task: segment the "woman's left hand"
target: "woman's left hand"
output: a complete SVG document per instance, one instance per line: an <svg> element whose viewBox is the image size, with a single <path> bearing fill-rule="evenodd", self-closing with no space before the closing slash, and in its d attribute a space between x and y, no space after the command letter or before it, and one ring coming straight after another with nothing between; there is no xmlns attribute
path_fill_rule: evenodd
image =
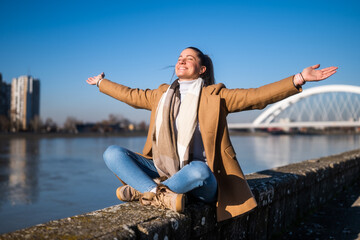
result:
<svg viewBox="0 0 360 240"><path fill-rule="evenodd" d="M98 75L93 77L89 77L86 81L88 84L92 85L96 85L99 80L105 77L105 75L103 71L102 73Z"/></svg>
<svg viewBox="0 0 360 240"><path fill-rule="evenodd" d="M306 82L309 81L320 81L325 79L337 72L338 67L329 67L322 69L318 69L320 66L320 64L315 64L317 65L311 66L306 68L301 72L302 76Z"/></svg>

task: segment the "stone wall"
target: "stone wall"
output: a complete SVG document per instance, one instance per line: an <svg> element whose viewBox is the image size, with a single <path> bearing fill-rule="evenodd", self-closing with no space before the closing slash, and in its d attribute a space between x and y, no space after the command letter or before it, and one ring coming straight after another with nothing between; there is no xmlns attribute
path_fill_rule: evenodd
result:
<svg viewBox="0 0 360 240"><path fill-rule="evenodd" d="M242 216L219 223L215 220L215 206L198 203L189 205L184 214L179 214L169 210L163 210L152 207L145 207L137 203L127 203L114 206L85 214L54 221L9 233L0 235L0 239L160 239L268 239L283 230L293 221L325 202L335 194L342 191L347 186L360 179L360 150L356 150L337 155L297 163L248 175L246 177L258 203L258 207L253 211Z"/></svg>

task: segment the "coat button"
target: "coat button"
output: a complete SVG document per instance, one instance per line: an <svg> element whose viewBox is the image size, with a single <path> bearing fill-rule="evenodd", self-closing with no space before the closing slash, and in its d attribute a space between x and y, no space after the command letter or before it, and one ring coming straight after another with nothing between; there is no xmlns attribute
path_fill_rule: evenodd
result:
<svg viewBox="0 0 360 240"><path fill-rule="evenodd" d="M216 171L220 174L220 170Z"/></svg>

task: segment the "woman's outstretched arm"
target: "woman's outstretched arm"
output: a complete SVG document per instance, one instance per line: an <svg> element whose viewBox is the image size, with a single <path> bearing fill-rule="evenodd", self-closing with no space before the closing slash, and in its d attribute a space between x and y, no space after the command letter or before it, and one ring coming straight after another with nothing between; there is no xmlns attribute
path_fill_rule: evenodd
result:
<svg viewBox="0 0 360 240"><path fill-rule="evenodd" d="M301 86L307 82L316 81L320 81L325 79L336 73L338 67L329 67L322 69L317 69L320 67L320 63L316 65L305 68L302 72L290 77L274 83L268 84L258 88L246 89L222 89L220 96L225 100L227 109L229 113L234 112L245 110L256 109L261 109L265 107L269 104L274 103L292 95L302 91Z"/></svg>
<svg viewBox="0 0 360 240"><path fill-rule="evenodd" d="M137 108L151 110L155 107L162 94L167 90L168 86L167 84L160 85L158 89L151 90L146 88L145 90L136 88L132 88L116 83L104 78L106 74L102 73L96 76L90 77L85 81L91 85L98 85L100 92L104 93L131 106Z"/></svg>

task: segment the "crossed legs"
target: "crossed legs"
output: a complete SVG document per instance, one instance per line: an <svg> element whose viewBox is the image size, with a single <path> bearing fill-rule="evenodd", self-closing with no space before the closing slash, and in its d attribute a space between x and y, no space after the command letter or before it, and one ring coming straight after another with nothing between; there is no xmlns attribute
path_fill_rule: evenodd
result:
<svg viewBox="0 0 360 240"><path fill-rule="evenodd" d="M142 193L148 192L157 186L153 179L159 177L159 176L152 160L150 160L123 147L112 145L107 148L103 155L104 160L109 169L124 182ZM188 192L193 196L205 202L212 202L216 201L217 186L217 182L215 177L208 166L203 161L192 161L181 169L178 172L162 183L172 191L179 194Z"/></svg>

